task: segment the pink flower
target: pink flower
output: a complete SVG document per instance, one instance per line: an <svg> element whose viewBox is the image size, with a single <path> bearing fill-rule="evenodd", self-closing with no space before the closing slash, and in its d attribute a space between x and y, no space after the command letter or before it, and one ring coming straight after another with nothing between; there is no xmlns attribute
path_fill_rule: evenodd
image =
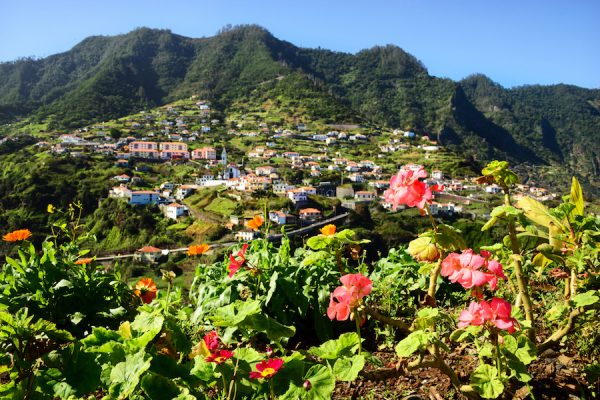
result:
<svg viewBox="0 0 600 400"><path fill-rule="evenodd" d="M338 321L342 321L347 320L350 314L350 309L349 302L339 300L335 301L333 293L330 298L330 302L328 307L327 312L328 317L332 320L337 319Z"/></svg>
<svg viewBox="0 0 600 400"><path fill-rule="evenodd" d="M410 207L416 207L423 209L426 203L431 203L433 195L431 191L441 191L444 189L443 185L436 185L429 187L418 179L427 177L427 173L422 166L416 171L404 167L399 170L397 174L392 177L390 181L390 187L384 193L385 200L391 203L395 211L399 205L404 204Z"/></svg>
<svg viewBox="0 0 600 400"><path fill-rule="evenodd" d="M511 317L511 304L504 299L496 298L492 298L491 302L487 302L483 299L479 303L471 302L468 309L461 312L459 319L458 327L461 328L471 325L478 326L488 322L494 325L499 329L506 330L510 333L514 332L517 321Z"/></svg>
<svg viewBox="0 0 600 400"><path fill-rule="evenodd" d="M229 273L229 278L233 277L235 274L244 264L246 262L245 253L248 247L246 242L242 247L242 249L237 252L238 259L235 258L233 254L230 254L230 263L228 267Z"/></svg>
<svg viewBox="0 0 600 400"><path fill-rule="evenodd" d="M336 288L333 292L330 298L330 303L327 312L328 317L332 320L336 319L340 321L347 320L351 313L358 305L361 299L369 294L372 288L372 281L368 278L360 274L348 274L341 277L340 280L343 285Z"/></svg>
<svg viewBox="0 0 600 400"><path fill-rule="evenodd" d="M479 326L486 322L486 316L490 315L484 308L481 303L471 302L468 309L461 312L459 319L458 327L462 328L470 325Z"/></svg>
<svg viewBox="0 0 600 400"><path fill-rule="evenodd" d="M497 298L492 298L490 305L492 316L491 314L490 320L496 327L503 330L507 330L510 334L515 331L515 325L518 322L513 318L511 318L511 304L507 301L503 299Z"/></svg>
<svg viewBox="0 0 600 400"><path fill-rule="evenodd" d="M262 360L260 363L256 364L256 371L250 371L249 377L253 379L266 379L270 378L278 372L282 367L283 369L284 359L275 358L274 359Z"/></svg>
<svg viewBox="0 0 600 400"><path fill-rule="evenodd" d="M496 290L498 278L507 279L503 272L502 266L497 260L489 260L489 252L482 253L486 258L476 254L470 249L466 249L461 254L455 253L451 253L443 260L442 264L441 275L447 277L452 282L461 284L464 288L469 289L485 285L486 283L490 284L492 290ZM484 267L485 271L481 271L482 267Z"/></svg>

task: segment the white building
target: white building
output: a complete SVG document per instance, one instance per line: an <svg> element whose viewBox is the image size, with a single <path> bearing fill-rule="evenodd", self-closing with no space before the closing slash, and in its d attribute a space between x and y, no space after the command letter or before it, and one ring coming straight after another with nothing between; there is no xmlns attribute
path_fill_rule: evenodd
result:
<svg viewBox="0 0 600 400"><path fill-rule="evenodd" d="M179 217L185 215L187 211L187 207L183 205L175 203L173 203L163 207L163 212L165 216L166 217L175 220Z"/></svg>

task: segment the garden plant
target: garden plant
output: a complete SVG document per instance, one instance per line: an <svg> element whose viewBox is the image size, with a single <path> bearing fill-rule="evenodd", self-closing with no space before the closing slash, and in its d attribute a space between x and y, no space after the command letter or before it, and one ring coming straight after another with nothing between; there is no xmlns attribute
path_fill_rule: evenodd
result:
<svg viewBox="0 0 600 400"><path fill-rule="evenodd" d="M518 179L505 162L494 161L483 169L480 184L496 184L503 189L503 204L491 210L484 228L504 230L504 240L476 249L469 248L459 230L436 219L429 210L434 193L445 190L440 186L427 187L425 170L400 170L383 196L395 209L400 205L417 208L432 224L405 248L393 249L385 256L366 258L367 240L360 240L353 230L328 225L295 250L286 236L276 245L265 236L232 248L221 262L207 263L208 244L189 246L188 255L198 261L193 282L186 290L174 284L175 273L162 270L163 290L149 276L128 287L116 266L108 269L88 254L94 238L84 232L76 203L64 212L48 206L54 217L51 234L38 248L28 241L32 233L25 229L4 234L3 240L16 246L0 270L0 397L10 399L200 399L209 398L328 399L337 395L337 389L362 381L382 382L426 369L438 371L448 378L454 398L523 398L536 392L536 376L531 367L544 351L567 347L584 353L586 361L581 367L580 393L590 398L600 389L598 351L582 342L598 340L600 218L586 214L581 187L575 178L562 203L552 209L527 196L514 202L510 192ZM247 227L267 232L263 216L255 216Z"/></svg>

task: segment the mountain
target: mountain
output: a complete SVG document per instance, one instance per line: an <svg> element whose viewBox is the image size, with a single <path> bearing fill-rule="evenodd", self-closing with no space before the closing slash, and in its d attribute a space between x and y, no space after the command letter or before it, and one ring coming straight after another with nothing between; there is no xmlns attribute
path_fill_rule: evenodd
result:
<svg viewBox="0 0 600 400"><path fill-rule="evenodd" d="M274 96L283 93L306 106L307 111L333 122L342 122L352 119L393 128L411 129L431 134L443 144L479 159L504 158L520 163L561 166L566 175L574 172L583 180L599 190L600 152L598 141L600 126L600 91L565 85L533 86L505 89L483 75L473 75L459 82L431 76L419 60L395 46L378 46L352 54L316 49L299 48L288 42L277 39L265 29L255 25L246 25L223 30L213 37L194 39L174 34L168 30L137 29L127 34L111 37L100 36L87 38L69 51L38 60L28 59L0 64L0 121L9 122L24 117L50 121L50 128L72 128L100 120L122 116L138 110L194 95L209 99L223 112L243 99Z"/></svg>

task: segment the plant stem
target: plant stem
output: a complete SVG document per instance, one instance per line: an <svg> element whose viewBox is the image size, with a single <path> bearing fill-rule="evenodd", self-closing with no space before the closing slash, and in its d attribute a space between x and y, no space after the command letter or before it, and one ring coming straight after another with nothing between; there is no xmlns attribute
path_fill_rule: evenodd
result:
<svg viewBox="0 0 600 400"><path fill-rule="evenodd" d="M362 342L360 326L360 322L357 314L355 313L354 317L356 329L359 339L359 343L358 352L359 356L362 352Z"/></svg>
<svg viewBox="0 0 600 400"><path fill-rule="evenodd" d="M434 305L436 301L435 296L437 286L437 281L439 277L442 268L441 263L444 257L444 252L438 247L440 251L440 256L438 262L436 266L430 273L430 277L428 291L427 293L429 297L433 299ZM429 204L425 203L425 208L428 215L434 231L434 234L432 240L433 244L437 246L436 242L438 231L438 226L434 218L433 218Z"/></svg>
<svg viewBox="0 0 600 400"><path fill-rule="evenodd" d="M439 276L441 272L442 264L442 256L440 256L440 258L437 263L437 264L431 272L430 274L430 278L428 292L428 296L430 296L433 300L435 303L435 297L437 286L437 281Z"/></svg>
<svg viewBox="0 0 600 400"><path fill-rule="evenodd" d="M398 329L402 333L406 334L410 333L409 329L409 325L403 321L399 319L387 317L388 316L383 315L376 310L369 307L370 306L364 305L366 313L376 320L385 323Z"/></svg>
<svg viewBox="0 0 600 400"><path fill-rule="evenodd" d="M529 295L526 278L524 275L522 267L522 263L514 219L509 216L508 223L508 228L511 245L511 249L513 254L513 263L515 272L515 276L517 281L518 293L521 299L523 306L526 320L531 323L531 328L529 331L529 338L533 341L535 338L535 331L533 323L533 309L531 300ZM506 206L511 206L509 189L504 186L504 202Z"/></svg>

